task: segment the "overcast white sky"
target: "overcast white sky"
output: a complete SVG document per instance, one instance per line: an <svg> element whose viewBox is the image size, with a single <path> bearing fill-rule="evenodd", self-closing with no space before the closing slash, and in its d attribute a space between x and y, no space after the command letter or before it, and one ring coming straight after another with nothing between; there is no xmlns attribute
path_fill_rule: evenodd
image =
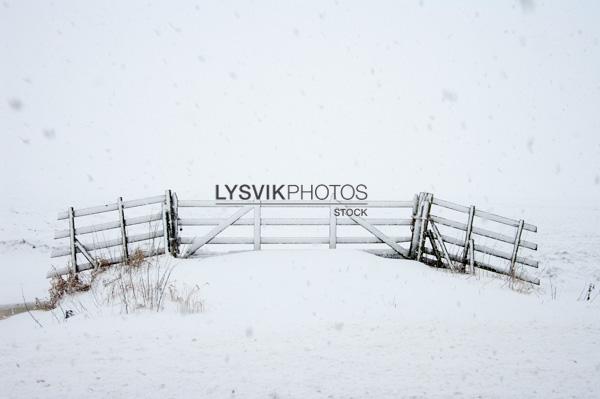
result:
<svg viewBox="0 0 600 399"><path fill-rule="evenodd" d="M34 211L53 219L55 212L69 205L95 205L121 195L127 198L155 195L170 187L185 197L213 198L214 183L367 183L370 199L410 199L414 192L426 190L460 202L486 197L489 201L600 198L600 3L593 1L480 1L282 2L19 1L3 0L0 5L0 149L3 211Z"/></svg>

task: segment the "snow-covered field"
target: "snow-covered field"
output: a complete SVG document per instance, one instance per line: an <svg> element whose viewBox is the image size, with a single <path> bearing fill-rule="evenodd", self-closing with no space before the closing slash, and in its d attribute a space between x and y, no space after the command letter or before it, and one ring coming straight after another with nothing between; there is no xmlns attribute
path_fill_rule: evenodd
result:
<svg viewBox="0 0 600 399"><path fill-rule="evenodd" d="M92 291L65 300L55 312L32 312L44 328L40 328L26 312L0 321L0 386L9 388L2 397L147 397L241 397L245 398L368 397L481 397L596 398L600 393L600 301L596 287L589 302L581 299L590 282L600 287L600 237L596 227L600 222L600 209L592 204L583 204L576 210L560 203L524 204L499 204L492 210L515 217L522 217L539 226L539 233L527 237L539 243L540 269L534 272L541 280L541 286L513 291L502 277L481 271L476 277L452 274L414 262L386 259L353 250L267 250L191 260L162 258L164 264L174 265L171 281L182 293L196 286L204 311L187 315L168 299L162 312L140 310L126 314L117 301L107 305L104 283L112 280L110 274L97 280ZM50 262L47 244L52 234L49 227L39 227L22 233L28 240L4 241L0 247L2 303L20 303L23 293L28 300L45 295L49 284L45 278ZM62 312L73 309L75 316L65 320Z"/></svg>
<svg viewBox="0 0 600 399"><path fill-rule="evenodd" d="M0 321L1 359L0 386L11 386L6 397L132 397L185 397L191 394L204 397L546 397L596 398L600 392L600 301L595 290L592 301L580 301L581 294L590 283L600 284L597 223L600 214L594 206L567 214L562 207L540 206L525 210L538 225L541 287L519 292L510 289L504 279L483 272L474 277L450 274L415 262L385 259L351 250L268 250L192 260L164 260L174 265L172 280L181 289L198 285L204 311L185 315L167 301L164 312L140 311L125 315L122 306L105 306L102 287L63 302L61 311L33 313L44 327L40 329L27 313ZM13 269L12 281L21 281L30 292L41 296L46 288L47 249L42 246L35 249L25 243L13 243L2 251L3 264L18 263L22 267ZM4 283L2 291L6 298L19 301L21 293L12 283ZM63 321L62 310L75 310L75 317ZM506 206L503 213L518 214L516 209Z"/></svg>
<svg viewBox="0 0 600 399"><path fill-rule="evenodd" d="M353 250L278 250L243 253L197 260L177 260L171 280L179 286L199 284L204 312L184 315L168 304L164 312L139 311L125 316L120 307L105 306L89 292L62 303L63 310L76 309L76 316L59 322L49 313L33 312L45 328L38 328L27 313L0 322L0 386L7 387L3 397L178 397L272 397L283 398L330 397L597 397L600 391L600 320L598 313L600 303L578 302L572 297L554 300L542 291L521 293L508 289L504 281L489 276L469 277L432 269L416 262L385 259Z"/></svg>
<svg viewBox="0 0 600 399"><path fill-rule="evenodd" d="M102 282L111 280L110 274L97 280L93 291L64 300L55 312L32 312L44 328L40 328L26 312L0 321L0 387L10 387L1 397L92 397L241 397L245 398L368 397L481 397L594 398L600 395L600 260L599 207L584 203L576 209L561 203L523 204L499 204L492 210L515 217L524 217L540 229L528 238L539 243L540 269L534 272L541 280L541 286L513 291L504 278L480 271L475 277L448 273L415 262L386 259L353 250L267 250L191 260L162 258L164 264L174 265L171 281L182 293L197 285L203 312L186 314L168 299L162 312L142 310L126 314L117 301L108 306ZM4 241L0 247L0 266L5 277L0 280L1 303L16 303L45 295L49 283L44 277L49 267L49 228L40 227L23 233L27 241ZM595 284L591 302L581 299L589 284ZM62 312L73 309L75 316L65 320Z"/></svg>

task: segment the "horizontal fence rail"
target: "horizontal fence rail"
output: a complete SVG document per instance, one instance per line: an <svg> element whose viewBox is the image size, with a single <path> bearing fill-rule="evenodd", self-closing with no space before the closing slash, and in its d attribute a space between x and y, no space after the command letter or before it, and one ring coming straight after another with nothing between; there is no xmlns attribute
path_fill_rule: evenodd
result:
<svg viewBox="0 0 600 399"><path fill-rule="evenodd" d="M480 235L481 236L490 238L507 243L512 244L514 243L515 238L504 234L497 233L487 229L475 227L471 227L472 234ZM433 215L429 215L429 219L439 224L454 228L463 231L468 231L469 225L457 222L444 218ZM533 250L537 250L537 244L528 241L522 240L520 242L520 246Z"/></svg>
<svg viewBox="0 0 600 399"><path fill-rule="evenodd" d="M75 217L85 216L118 210L118 203L113 203L100 206L88 208L84 208L77 210L73 210ZM124 209L130 208L153 204L160 204L165 200L165 196L156 196L137 200L126 201L122 203ZM57 219L60 220L64 220L69 218L69 214L68 211L59 213Z"/></svg>
<svg viewBox="0 0 600 399"><path fill-rule="evenodd" d="M331 220L324 218L261 218L260 222L263 226L267 225L280 226L290 225L295 226L305 226L309 225L316 226L329 226ZM179 225L184 226L204 226L217 225L225 219L207 218L183 218L179 220ZM412 219L374 219L365 218L365 220L374 225L383 225L408 226L412 225ZM245 218L236 220L232 225L254 225L254 219ZM356 225L355 221L342 219L337 221L337 225Z"/></svg>
<svg viewBox="0 0 600 399"><path fill-rule="evenodd" d="M508 218L488 212L476 210L474 215L488 220L489 220L515 227L518 227L520 221L518 220ZM464 206L440 199L434 198L432 204L436 205L464 213L469 213L469 207ZM523 229L533 232L537 232L537 227L533 225L529 224L524 224Z"/></svg>
<svg viewBox="0 0 600 399"><path fill-rule="evenodd" d="M121 224L119 220L116 221L87 226L75 229L75 235L81 235L85 234L96 233L112 229L120 228ZM125 225L128 226L143 224L146 224L154 221L158 221L162 220L162 213L156 213L156 214L139 217L135 217L125 220ZM54 238L57 239L64 238L68 238L70 234L70 230L61 230L56 232Z"/></svg>
<svg viewBox="0 0 600 399"><path fill-rule="evenodd" d="M303 201L270 200L262 201L223 201L201 200L181 200L177 203L179 207L236 207L254 205L259 205L263 207L319 207L342 206L357 206L368 208L412 208L414 205L413 201L332 201L328 200L318 201L311 200Z"/></svg>
<svg viewBox="0 0 600 399"><path fill-rule="evenodd" d="M52 258L69 257L68 265L52 269L47 276L55 276L82 271L113 264L126 263L131 259L131 245L145 245L151 248L136 248L135 256L147 257L167 253L177 257L204 255L199 252L205 245L234 245L251 246L255 250L261 250L263 245L328 245L331 250L342 244L361 245L383 245L384 248L360 248L376 255L397 258L406 258L455 271L473 272L476 268L506 275L538 285L539 279L529 274L523 267L539 268L539 261L518 252L522 250L537 250L537 244L522 238L523 231L537 233L536 225L437 198L429 193L420 193L410 201L244 201L179 200L174 192L167 190L164 195L126 201L119 198L116 202L94 207L68 210L57 215L58 221L67 221L67 228L55 231L55 240L69 240L65 244L54 248L51 254ZM293 226L311 228L328 228L328 235L291 236L274 234L264 235L263 226ZM269 208L313 208L327 212L325 217L263 217L263 211ZM381 209L398 216L388 217L361 217L350 214L339 216L333 213L335 209L366 208ZM180 217L179 212L185 209L194 213L194 208L217 209L227 212L227 208L235 208L235 212L224 217ZM250 234L235 236L224 236L222 232L233 225L252 229ZM340 235L342 226L354 226L369 235ZM101 223L83 224L82 218L94 215L110 219ZM444 208L465 215L462 221L444 215ZM119 237L101 240L92 240L97 234L112 233ZM136 225L138 229L146 223L150 231L135 234L129 230ZM405 233L389 235L379 228L394 229L406 229ZM488 222L485 227L477 225L481 221L492 222L505 227L498 232ZM116 249L119 255L101 256L99 251ZM147 213L140 216L126 216L130 208L139 208L138 213ZM201 227L209 229L203 233L185 234ZM494 243L512 247L508 250L496 248ZM514 229L514 234L507 234L506 229ZM160 206L160 211L148 207Z"/></svg>
<svg viewBox="0 0 600 399"><path fill-rule="evenodd" d="M261 244L330 244L330 237L263 237L261 239ZM366 244L385 243L382 239L372 236L370 237L337 237L336 242L339 244ZM208 244L254 244L254 237L215 237L208 242ZM412 241L410 236L402 237L393 237L389 237L396 243L404 243ZM182 244L192 244L195 238L193 237L181 237L179 241Z"/></svg>
<svg viewBox="0 0 600 399"><path fill-rule="evenodd" d="M93 242L85 246L87 250L94 250L103 249L120 246L123 244L122 238L118 238L101 242ZM164 230L159 230L159 231L135 235L131 235L127 237L127 242L130 243L145 241L154 239L164 237ZM63 247L58 247L53 249L51 253L51 258L70 255L70 247L65 246Z"/></svg>

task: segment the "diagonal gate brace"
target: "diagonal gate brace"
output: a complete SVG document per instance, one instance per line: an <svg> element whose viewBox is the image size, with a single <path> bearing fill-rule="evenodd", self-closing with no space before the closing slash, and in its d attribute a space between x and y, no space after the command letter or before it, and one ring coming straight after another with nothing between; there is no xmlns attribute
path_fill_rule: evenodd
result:
<svg viewBox="0 0 600 399"><path fill-rule="evenodd" d="M364 228L376 237L382 240L386 244L403 257L408 259L409 255L409 251L403 248L392 239L386 235L374 226L363 219L357 216L352 215L348 215L352 220Z"/></svg>
<svg viewBox="0 0 600 399"><path fill-rule="evenodd" d="M453 271L457 271L458 269L452 261L446 246L440 233L436 225L433 221L430 221L431 233L432 237L437 241L442 250L442 254L443 254L448 264L448 267Z"/></svg>
<svg viewBox="0 0 600 399"><path fill-rule="evenodd" d="M216 236L243 216L254 208L253 206L245 206L239 210L228 218L212 229L209 233L202 237L196 237L192 242L184 255L185 259L189 257L196 253L202 246L206 244Z"/></svg>
<svg viewBox="0 0 600 399"><path fill-rule="evenodd" d="M436 243L436 239L435 238L430 230L428 230L425 234L429 241L432 248L433 255L436 257L437 263L437 267L443 267L443 265L442 258L440 254L440 250L437 245Z"/></svg>
<svg viewBox="0 0 600 399"><path fill-rule="evenodd" d="M84 246L85 245L81 244L75 237L74 241L75 247L81 252L91 265L93 265L95 269L96 268L98 267L98 262L95 260ZM74 269L77 269L76 265Z"/></svg>

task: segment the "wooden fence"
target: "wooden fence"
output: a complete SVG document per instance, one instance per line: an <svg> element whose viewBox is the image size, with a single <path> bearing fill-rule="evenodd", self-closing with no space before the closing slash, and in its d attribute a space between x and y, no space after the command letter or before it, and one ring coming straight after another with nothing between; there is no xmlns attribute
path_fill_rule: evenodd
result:
<svg viewBox="0 0 600 399"><path fill-rule="evenodd" d="M265 245L328 245L332 250L340 245L356 246L377 255L398 258L414 259L434 266L448 268L454 271L473 273L476 268L503 274L538 285L539 279L529 274L524 267L538 268L538 262L520 253L524 250L537 250L537 244L523 239L523 232L537 232L537 227L524 222L436 198L431 193L420 193L409 201L219 201L179 200L174 192L167 190L164 195L137 200L124 201L120 198L114 203L89 208L75 209L71 208L58 214L58 221L66 221L67 228L55 232L55 239L65 241L65 246L54 248L52 258L69 257L62 266L54 268L48 273L49 277L82 271L108 265L126 262L133 256L147 257L168 253L175 257L188 257L211 253L199 250L210 245L240 246L260 250ZM294 235L268 234L263 231L271 226L285 226L326 228L327 234ZM267 217L264 213L276 208L288 213L292 208L311 208L319 213L319 217ZM386 210L386 217L336 216L336 209ZM182 214L200 209L219 210L227 214L216 217L194 217ZM111 220L92 224L83 224L84 217L110 215ZM242 236L228 236L222 232L240 226L251 230ZM344 225L358 227L364 235L343 234ZM97 236L111 231L115 237L99 241ZM400 229L399 234L392 234L383 229ZM132 232L137 227L146 226L145 232ZM141 215L127 215L134 207ZM199 233L193 230L200 227L209 230ZM497 248L496 243L509 247L504 250ZM442 216L447 211L453 212L453 216ZM488 227L491 221L497 228ZM132 246L138 246L132 254Z"/></svg>

